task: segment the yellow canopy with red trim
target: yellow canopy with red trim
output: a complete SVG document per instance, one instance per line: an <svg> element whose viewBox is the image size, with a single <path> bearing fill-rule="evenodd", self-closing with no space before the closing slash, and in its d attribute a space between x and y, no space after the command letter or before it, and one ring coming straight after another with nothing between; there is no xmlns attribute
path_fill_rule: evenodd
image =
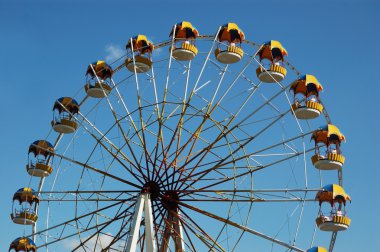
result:
<svg viewBox="0 0 380 252"><path fill-rule="evenodd" d="M30 238L24 237L19 237L12 242L9 248L9 251L13 249L14 250L17 252L21 251L28 252L36 252L37 250L37 248L35 244Z"/></svg>
<svg viewBox="0 0 380 252"><path fill-rule="evenodd" d="M30 204L33 202L39 202L39 198L37 192L30 188L25 187L20 189L14 194L13 199L14 201L17 200L21 203L20 204L23 202L29 202Z"/></svg>
<svg viewBox="0 0 380 252"><path fill-rule="evenodd" d="M178 23L175 25L175 38L178 39L196 39L199 34L198 30L189 22L187 21L183 21ZM173 28L169 36L173 36L173 34L174 26Z"/></svg>
<svg viewBox="0 0 380 252"><path fill-rule="evenodd" d="M68 97L61 97L54 103L53 110L58 110L59 114L60 113L67 110L72 113L74 114L79 112L79 105L75 99Z"/></svg>
<svg viewBox="0 0 380 252"><path fill-rule="evenodd" d="M128 42L126 46L127 49L131 49L133 46L133 51L137 51L141 53L141 54L150 53L154 50L154 46L152 42L148 40L146 36L141 34L131 38ZM132 40L132 44L131 42Z"/></svg>
<svg viewBox="0 0 380 252"><path fill-rule="evenodd" d="M269 40L271 41L267 42L263 45L258 53L259 57L260 57L260 61L264 59L267 59L271 61L274 61L274 59L278 59L279 57L282 61L283 60L285 55L286 57L288 54L286 50L279 41L273 40Z"/></svg>
<svg viewBox="0 0 380 252"><path fill-rule="evenodd" d="M336 184L330 184L325 186L324 186L321 191L319 191L316 195L316 199L320 204L323 202L328 202L332 205L336 202L340 202L344 204L345 205L347 200L351 201L351 200L350 196L346 193L342 187Z"/></svg>
<svg viewBox="0 0 380 252"><path fill-rule="evenodd" d="M224 41L228 41L230 43L237 43L237 42L241 43L244 39L245 35L243 31L239 28L237 24L233 23L228 23L224 25L223 25L220 30L218 34L218 38L220 42Z"/></svg>
<svg viewBox="0 0 380 252"><path fill-rule="evenodd" d="M105 61L99 60L98 61L91 63L88 67L86 73L86 75L90 75L92 78L95 77L95 73L96 73L96 76L103 80L112 77L113 71L111 67Z"/></svg>
<svg viewBox="0 0 380 252"><path fill-rule="evenodd" d="M290 89L295 93L293 94L301 93L305 95L306 96L312 95L313 94L318 96L319 92L323 90L323 87L319 82L316 77L312 75L307 74L302 76L291 84Z"/></svg>
<svg viewBox="0 0 380 252"><path fill-rule="evenodd" d="M316 143L322 142L328 145L332 142L338 141L340 144L343 140L346 141L345 137L340 131L337 127L331 124L318 128L316 131L313 132L311 139L315 141L315 143Z"/></svg>
<svg viewBox="0 0 380 252"><path fill-rule="evenodd" d="M29 146L29 149L28 153L32 153L36 156L41 155L45 156L45 158L50 155L53 155L54 151L54 148L52 144L47 141L43 140L38 140L34 142Z"/></svg>

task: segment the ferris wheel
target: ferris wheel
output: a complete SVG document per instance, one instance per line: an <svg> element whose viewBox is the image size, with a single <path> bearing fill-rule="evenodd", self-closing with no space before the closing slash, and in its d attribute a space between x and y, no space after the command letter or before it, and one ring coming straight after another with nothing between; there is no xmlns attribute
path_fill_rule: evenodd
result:
<svg viewBox="0 0 380 252"><path fill-rule="evenodd" d="M299 251L322 252L327 250L314 244L320 233L331 233L327 246L332 252L338 232L348 229L350 222L345 207L350 198L343 188L343 165L346 158L342 155L341 144L346 138L331 121L320 96L322 86L315 76L309 74L303 75L284 58L289 55L280 42L273 40L262 44L249 41L237 24L229 23L221 26L211 35L201 35L191 23L183 21L174 25L168 32L170 40L154 44L144 35L137 35L126 41L126 55L109 64L100 60L90 64L85 72L86 83L75 96L56 99L53 106L52 130L44 139L33 142L28 149L27 173L31 176L29 186L20 189L14 194L11 218L13 222L32 229L11 243L9 251L178 251L244 251L253 247L260 251Z"/></svg>

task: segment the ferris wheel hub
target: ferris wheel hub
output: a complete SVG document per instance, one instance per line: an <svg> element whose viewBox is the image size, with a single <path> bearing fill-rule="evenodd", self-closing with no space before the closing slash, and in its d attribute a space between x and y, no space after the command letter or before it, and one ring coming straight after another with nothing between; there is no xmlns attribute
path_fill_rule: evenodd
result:
<svg viewBox="0 0 380 252"><path fill-rule="evenodd" d="M148 181L143 187L142 193L149 193L152 200L154 200L158 198L160 194L160 188L156 181Z"/></svg>
<svg viewBox="0 0 380 252"><path fill-rule="evenodd" d="M172 190L165 192L165 193L162 200L163 204L166 209L172 210L176 210L178 209L178 205L179 197L178 192L173 190Z"/></svg>

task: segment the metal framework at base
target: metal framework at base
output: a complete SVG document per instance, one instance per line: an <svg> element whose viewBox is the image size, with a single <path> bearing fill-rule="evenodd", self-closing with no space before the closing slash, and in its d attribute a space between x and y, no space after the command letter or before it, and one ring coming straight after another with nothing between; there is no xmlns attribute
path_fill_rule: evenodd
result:
<svg viewBox="0 0 380 252"><path fill-rule="evenodd" d="M185 252L185 246L183 236L183 231L182 224L180 220L180 215L178 211L176 212L178 213L173 213L170 211L168 211L167 220L166 226L167 226L164 233L162 237L161 247L158 252L165 252L169 251L170 237L171 235L174 241L175 249L174 251L179 252Z"/></svg>
<svg viewBox="0 0 380 252"><path fill-rule="evenodd" d="M146 252L155 252L157 251L154 233L153 230L153 218L151 201L149 193L142 193L138 198L135 208L134 214L127 246L125 252L132 252L136 251L137 244L139 237L139 233L142 220L143 211L144 211L145 223L145 236Z"/></svg>

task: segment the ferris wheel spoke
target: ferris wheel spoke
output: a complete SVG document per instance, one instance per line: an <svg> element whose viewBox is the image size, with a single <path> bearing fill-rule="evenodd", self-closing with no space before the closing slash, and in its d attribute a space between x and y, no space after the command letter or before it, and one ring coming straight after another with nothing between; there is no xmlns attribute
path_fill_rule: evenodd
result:
<svg viewBox="0 0 380 252"><path fill-rule="evenodd" d="M88 241L92 246L92 241L95 236L97 236L94 251L98 245L98 241L100 236L100 233L105 233L103 230L108 226L114 223L115 222L122 220L124 222L126 217L129 216L130 221L134 213L130 211L133 206L134 208L134 204L131 204L130 206L123 210L122 209L123 205L121 205L115 214L115 217L113 217L105 218L109 220L106 224L101 226L99 230L97 227L97 231L88 237L83 241L81 241L81 245L80 243L77 248L72 251L74 251L79 248L87 245L85 245ZM112 237L112 235L111 234L107 232L108 236ZM100 242L100 246L104 246L101 244L101 240ZM87 226L91 224L89 222ZM104 214L103 217L105 217Z"/></svg>
<svg viewBox="0 0 380 252"><path fill-rule="evenodd" d="M242 216L240 211L241 211L240 207L239 206L239 202L232 202L229 204L229 208L227 216L228 219L233 218L236 213L236 212L234 213L232 212L234 204L235 205L238 207L238 214L241 222L243 222ZM224 230L225 231L227 232L228 226L225 222L220 230L216 238L217 241L221 236ZM244 225L246 226L248 223L251 210L252 206L253 203L250 203L249 206L249 210L245 220L243 224ZM227 240L228 251L229 249L230 251L229 246L230 248L229 241L229 237L227 236L225 240ZM244 233L245 232L241 232L240 236L236 242L235 247L238 243L238 242ZM235 198L235 192L232 197L233 198Z"/></svg>
<svg viewBox="0 0 380 252"><path fill-rule="evenodd" d="M207 127L207 129L203 129L200 133L205 133L206 135L206 131L212 130L215 129L219 129L223 126L218 126L223 124L221 123L223 122L217 122L213 120L214 124L211 126ZM210 145L210 142L201 136L201 134L198 134L196 137L200 140L207 145ZM184 127L182 127L183 131L190 135L194 135L193 134L189 128L189 130ZM178 156L178 154L174 152L167 157L171 159L172 159L176 156ZM210 149L210 153L211 153L216 156L216 157L221 159L221 156L211 150ZM187 155L185 155L185 159L187 157L190 157L195 154L193 153L197 153L200 151L195 151L197 152L190 153ZM184 149L184 146L182 146L181 149ZM178 160L181 162L183 162L183 160ZM228 145L228 143L224 145L224 146Z"/></svg>
<svg viewBox="0 0 380 252"><path fill-rule="evenodd" d="M160 226L163 225L163 229L164 229L163 233L161 236L161 241L159 245L158 244L159 252L167 252L168 250L172 251L171 250L169 246L171 237L174 241L175 251L183 251L182 242L185 246L190 247L187 243L183 238L183 236L179 233L178 228L175 227L175 225L179 225L180 221L182 225L182 223L178 214L171 210L167 210L163 211L164 208L159 208L158 214L159 212L161 220ZM175 223L173 215L178 221L178 223ZM157 240L158 242L158 238L157 236Z"/></svg>
<svg viewBox="0 0 380 252"><path fill-rule="evenodd" d="M213 190L207 189L195 189L193 190L186 190L178 191L179 195L181 195L181 201L200 201L200 202L204 201L227 202L235 201L248 202L280 202L293 201L297 202L308 201L315 201L315 198L308 199L305 197L307 192L317 192L322 189L265 189L245 190L237 189L231 190L217 189ZM295 195L294 193L305 195L304 197ZM263 198L263 196L267 196L270 198ZM185 195L191 198L184 198Z"/></svg>
<svg viewBox="0 0 380 252"><path fill-rule="evenodd" d="M226 65L220 77L215 91L213 96L212 101L207 104L206 111L206 115L208 115L210 106L211 106L218 92L219 88L223 81L226 70L228 66L229 65ZM179 119L177 127L174 129L178 130L177 129L181 130L183 122L188 106L184 106L183 105L180 119ZM194 135L197 135L199 131L201 131L203 125L207 118L208 117L204 116L202 121L195 131ZM192 146L189 148L192 149L195 144L197 140L197 138L193 139L194 138L189 138L187 142L184 145L184 147L191 142L192 142ZM187 101L187 104L190 104L191 99L195 93L195 91L194 90ZM170 143L174 141L176 134L174 133ZM169 146L167 152L169 152L171 144L169 144ZM178 151L179 145L178 147L177 145L177 153ZM181 152L176 155L180 155ZM184 149L183 147L180 149Z"/></svg>
<svg viewBox="0 0 380 252"><path fill-rule="evenodd" d="M237 128L246 121L254 115L259 111L269 104L270 102L276 98L286 90L290 85L287 86L287 87L278 92L260 106L255 110L245 117L240 121L230 128L226 131L222 131L218 137L208 146L203 149L207 154L207 150L214 146L216 143L220 141L223 137L231 132ZM287 112L279 116L277 120L273 121L275 122L282 118L283 116L291 111L291 109L290 108ZM230 125L235 118L231 118L231 120L226 124L229 125ZM253 139L251 136L249 139ZM248 141L245 142L249 143Z"/></svg>
<svg viewBox="0 0 380 252"><path fill-rule="evenodd" d="M136 91L138 106L137 110L139 111L140 124L142 136L139 135L141 134L137 134L143 147L145 155L146 167L148 182L150 179L150 173L148 167L149 167L148 162L148 157L150 160L151 164L155 164L154 163L149 155L149 153L146 146L146 142L144 130L145 129L143 116L142 113L142 107L140 90L138 77L137 73L137 69L138 68L134 67L134 72L136 88ZM132 54L133 64L136 65L136 60L134 52L133 43L132 39L131 37L130 42ZM153 70L152 71L152 78L154 82L154 88L156 88L155 82L155 78ZM139 131L133 122L134 128L136 133L140 132ZM156 100L157 102L157 94L156 89L154 89L155 93ZM128 115L130 115L131 114L127 111Z"/></svg>
<svg viewBox="0 0 380 252"><path fill-rule="evenodd" d="M259 164L259 166L253 167L252 168L249 172L253 172L264 169L271 166L275 165L288 160L292 158L297 157L301 155L305 155L305 154L314 150L314 148L307 149L309 150L296 151L292 153L288 153L285 157L285 158L273 161L274 162L263 165L265 164ZM238 161L244 158L242 157L237 157L237 158L231 161L226 162L220 165L216 166L216 169L220 169L218 168L232 163L235 161ZM256 155L251 153L246 156L247 157ZM276 156L283 156L285 155L269 155L273 157ZM198 173L200 174L204 173L202 172ZM208 172L208 170L204 171L207 172Z"/></svg>
<svg viewBox="0 0 380 252"><path fill-rule="evenodd" d="M186 202L225 202L229 203L234 202L243 202L262 203L266 203L271 202L271 203L275 202L279 203L290 202L315 202L315 198L305 199L296 197L296 198L280 199L267 199L260 197L261 198L247 197L241 197L246 199L230 199L226 198L216 199L209 198L201 199L181 199L181 201Z"/></svg>
<svg viewBox="0 0 380 252"><path fill-rule="evenodd" d="M138 163L135 155L129 143L129 140L126 135L123 128L120 123L120 121L112 105L108 96L105 96L107 102L118 127L124 139L125 143L126 143L135 162L136 163ZM119 92L117 87L111 77L111 82L113 85L115 90L116 90L118 97L127 113L128 116L129 114L130 122L137 133L137 128L133 120L130 115L129 111L122 97ZM138 137L140 140L141 144L145 147L145 142L138 133ZM94 69L91 64L91 67L99 83L101 83L101 82ZM136 78L136 84L138 87L137 77ZM135 76L138 76L136 74L135 72ZM139 99L139 105L140 105L140 101ZM87 122L88 119L85 118ZM148 164L145 166L148 167ZM140 110L140 106L139 107L139 111ZM149 171L148 168L147 171ZM143 126L142 129L143 131Z"/></svg>
<svg viewBox="0 0 380 252"><path fill-rule="evenodd" d="M222 101L229 92L251 62L250 60L237 75L233 81L231 83L220 99L218 100L214 106L212 106L216 97L217 94L220 86L224 78L224 76L227 70L228 65L227 64L223 70L222 69L222 74L218 83L216 89L210 102L208 102L207 107L204 118L203 119L201 123L197 128L194 133L195 137L190 137L187 141L181 148L183 151L189 143L192 142L192 145L186 157L191 157L190 156L191 152L192 152L200 134L202 131L203 126L207 120L207 119L211 118L212 113L219 107ZM243 104L237 112L239 114L242 109L245 105L246 105L248 101L252 96L257 89L258 87L257 86L254 90L243 103ZM180 171L180 178L182 175L182 171ZM187 158L185 162L186 164L188 160L188 158ZM181 152L177 154L178 157ZM173 179L174 180L174 176L171 176ZM257 53L256 51L255 56ZM175 173L176 171L172 172ZM229 121L232 122L232 120Z"/></svg>
<svg viewBox="0 0 380 252"><path fill-rule="evenodd" d="M187 229L189 228L183 224L182 226L185 234L190 244L189 249L191 249L192 252L196 252L197 250L196 251L195 246L191 237L190 234Z"/></svg>
<svg viewBox="0 0 380 252"><path fill-rule="evenodd" d="M73 237L78 235L78 233L76 230L75 232L65 235L63 235L63 233L58 237L52 239L56 239L54 240L49 242L45 242L45 243L38 246L37 249L41 249L45 247L47 247L51 245L62 241ZM90 227L82 231L86 232L97 229L103 225L107 224L108 222L104 223L102 223L102 224ZM109 236L107 235L109 234L100 232L98 233L104 235ZM51 236L50 237L51 239Z"/></svg>
<svg viewBox="0 0 380 252"><path fill-rule="evenodd" d="M183 225L187 227L202 243L204 243L209 250L214 251L215 245L218 249L218 251L222 251L225 252L226 250L214 239L195 221L185 212L183 208L180 208L181 213L186 217L182 219L182 221Z"/></svg>
<svg viewBox="0 0 380 252"><path fill-rule="evenodd" d="M137 164L141 162L138 162L137 158L133 150L133 149L129 143L130 141L127 137L124 131L122 125L121 127L120 121L117 117L115 112L113 111L112 111L115 118L115 120L122 135L126 144L128 147L129 151L131 154L134 160L134 163ZM143 146L146 150L144 142L142 143ZM124 156L126 155L121 154ZM149 165L145 166L148 167L148 166ZM148 168L147 171L149 170ZM138 133L137 135L139 135Z"/></svg>
<svg viewBox="0 0 380 252"><path fill-rule="evenodd" d="M204 187L200 188L200 190L201 190L213 187L214 186L219 185L224 183L235 179L241 177L248 175L252 173L272 166L288 160L290 159L304 154L304 152L299 152L292 155L282 159L276 161L265 165L261 165L260 167L254 168L246 172L241 173L234 176L234 177L219 181ZM306 153L315 150L312 148L308 150L307 149ZM208 173L209 173L209 170L204 171ZM205 172L201 172L200 174L204 173Z"/></svg>
<svg viewBox="0 0 380 252"><path fill-rule="evenodd" d="M108 245L107 247L103 248L102 247L102 251L107 252L105 251L110 251L112 246L117 243L121 240L125 238L126 235L127 237L128 232L124 232L124 234L122 234L123 231L126 227L129 222L132 218L133 215L131 215L129 219L126 222L124 216L123 222L120 229L117 234L116 234Z"/></svg>
<svg viewBox="0 0 380 252"><path fill-rule="evenodd" d="M194 145L197 139L200 139L203 143L210 144L207 140L201 137L200 134L195 133L195 134L183 127L180 127L184 130L183 131L192 136L190 139L194 140L189 152L189 154L184 156L184 160L178 159L181 153L184 151L187 146L186 144L181 146L180 148L176 148L178 149L167 157L171 160L176 160L176 163L186 162L194 153L191 149L194 148L195 145ZM171 177L172 179L171 185L172 184L174 184L174 178L177 173L178 169L173 171L170 175L168 175L166 179L168 181ZM221 158L215 153L211 150L210 149L210 153L211 153L219 158ZM184 172L183 168L180 173L180 174ZM212 128L210 127L209 126L208 130ZM216 125L213 126L216 127Z"/></svg>
<svg viewBox="0 0 380 252"><path fill-rule="evenodd" d="M161 244L158 244L159 252L163 252L172 251L169 246L170 240L170 236L174 240L174 244L175 248L174 251L184 251L184 246L189 248L194 247L191 240L189 240L190 244L184 239L182 231L184 227L183 224L182 219L177 212L169 207L164 203L159 208L159 213L161 217L161 221L159 227L162 227L163 231L161 231ZM157 237L157 241L159 241L158 239Z"/></svg>
<svg viewBox="0 0 380 252"><path fill-rule="evenodd" d="M213 42L205 60L204 59L203 65L195 83L195 84L186 102L182 109L181 117L180 118L170 141L167 147L166 146L167 151L164 154L164 159L166 158L167 154L168 153L176 135L180 124L183 117L186 113L186 111L194 94L195 94L195 91L203 73L207 63L208 63L212 50L217 40L217 36L220 29L219 27L217 34L216 32ZM164 112L164 107L166 99L166 97L168 89L169 75L172 57L172 51L174 43L174 35L172 39L172 44L170 52L170 56L167 75L165 88L164 95L164 101L162 111L162 115ZM169 166L169 167L173 165L174 159L170 165ZM186 145L190 142L186 142L188 143L184 145ZM161 129L160 127L159 130Z"/></svg>
<svg viewBox="0 0 380 252"><path fill-rule="evenodd" d="M211 115L222 102L227 95L232 89L235 85L239 79L243 75L245 71L255 58L259 50L257 50L250 58L250 59L239 72L234 79L228 86L228 88L219 99L212 108L210 106L210 111L207 112ZM242 105L241 108L245 106L245 105L253 94L257 90L259 86L253 86L255 87L248 98L248 99L245 100ZM216 94L216 92L210 103L212 105L214 101ZM238 114L240 110L236 113Z"/></svg>
<svg viewBox="0 0 380 252"><path fill-rule="evenodd" d="M72 234L64 236L64 231L69 227L75 227L75 223L79 220L84 219L89 217L92 218L92 216L96 215L102 212L112 208L115 207L122 205L123 202L118 202L104 207L79 216L76 216L75 218L68 220L64 222L45 229L43 230L37 231L34 235L43 235L49 231L59 230L60 236L55 239L55 240L51 242L47 242L44 244L39 247L45 247L49 245L74 236L78 234L77 230ZM92 230L97 228L97 224L96 226L88 227L86 231ZM30 235L26 237L29 237L33 235L31 235ZM130 200L132 199L134 198L130 198Z"/></svg>
<svg viewBox="0 0 380 252"><path fill-rule="evenodd" d="M212 166L212 168L201 171L197 173L195 173L191 176L189 175L187 176L187 180L191 179L192 178L197 178L197 180L202 180L202 178L196 177L210 172L212 171L210 170L220 170L227 169L229 164L234 165L229 168L233 170L233 169L237 170L238 168L245 169L250 169L250 171L253 171L254 169L263 168L263 166L257 167L252 166L250 167L237 167L233 164L237 161L245 159L243 158L248 158L252 156L258 155L258 154L288 143L311 134L314 131L309 131L311 132L304 133L299 135L285 140L267 147L261 149L251 153L247 153L246 155L240 157L234 158L234 160L230 162L226 162L222 164ZM216 161L202 164L201 164L196 167L200 168L203 166L207 167L208 166L219 162L219 160ZM183 182L186 180L182 179L177 181L179 182ZM251 138L243 139L247 141L248 141L253 138L249 137ZM298 152L294 152L294 154L301 154ZM313 149L310 149L306 152L309 152ZM233 143L237 143L240 141L235 141L237 142L233 142ZM228 143L224 144L228 146ZM283 161L288 160L287 158Z"/></svg>
<svg viewBox="0 0 380 252"><path fill-rule="evenodd" d="M153 181L157 182L161 184L163 183L162 176L163 178L163 176L161 171L162 170L157 167L158 168L154 168L152 172L154 176L152 180ZM156 147L154 147L149 155L154 156L156 151ZM158 158L154 160L154 163L158 163L156 162L158 161L162 163L162 160L161 160Z"/></svg>
<svg viewBox="0 0 380 252"><path fill-rule="evenodd" d="M167 147L162 149L162 152L156 157L162 156L166 157L168 159L175 159L175 156L179 156L178 150L172 153L173 154L168 154L169 152L169 147L171 146L167 146ZM182 122L182 125L188 121L192 119L194 117L200 115L201 111L202 110L198 110L197 112L189 116L186 120ZM177 133L175 129L170 128L165 125L163 125L163 127L172 132L172 139L174 139L175 138ZM180 126L181 131L182 130L186 130L183 127L184 126ZM189 134L193 135L193 133L189 131L185 131ZM180 119L185 115L181 113L181 117L179 120L183 120L182 119ZM169 114L169 116L164 119L167 120L170 116ZM180 148L183 149L183 146ZM179 127L178 124L177 127Z"/></svg>
<svg viewBox="0 0 380 252"><path fill-rule="evenodd" d="M296 153L287 157L262 166L249 170L249 171L238 174L233 177L213 183L199 189L201 190L213 187L214 186L222 184L232 180L234 180L240 177L242 177L261 170L265 169L274 165L277 164L281 163L290 159L304 154L304 152L300 152ZM211 172L212 169L218 169L216 168L212 168L210 171L210 169L203 172L198 173L203 175L200 176L202 177L205 173L207 173ZM314 147L310 149L306 150L305 154L306 153L313 151L314 151ZM183 189L186 189L190 186L188 185ZM231 162L228 162L224 164L227 164Z"/></svg>
<svg viewBox="0 0 380 252"><path fill-rule="evenodd" d="M165 227L167 227L166 220L167 210L161 205L160 205L156 203L155 205L156 207L154 213L154 225L156 230L155 234L156 244L159 252L166 252L165 247L168 247L170 242L169 239L170 239L169 234L170 236L169 230ZM161 237L159 237L159 232L161 235Z"/></svg>
<svg viewBox="0 0 380 252"><path fill-rule="evenodd" d="M136 184L129 181L123 179L119 177L103 171L101 170L84 163L81 162L70 158L57 153L55 153L55 156L57 156L65 160L83 167L87 169L103 175L119 181L132 186L136 188L140 188L141 189L142 187Z"/></svg>
<svg viewBox="0 0 380 252"><path fill-rule="evenodd" d="M124 194L130 197L134 197L140 190L116 191L104 191L106 190L94 191L89 190L85 191L74 190L70 191L40 191L40 202L60 201L125 201ZM69 197L76 197L72 199ZM46 198L44 197L46 194Z"/></svg>
<svg viewBox="0 0 380 252"><path fill-rule="evenodd" d="M156 230L155 234L155 238L157 245L158 248L159 246L159 238L158 236L160 231L161 231L160 229L163 224L164 220L165 219L161 217L166 215L164 214L162 215L161 215L163 211L165 213L166 211L160 204L155 201L152 201L153 209L153 224Z"/></svg>
<svg viewBox="0 0 380 252"><path fill-rule="evenodd" d="M290 111L288 110L261 130L239 146L239 148L237 148L232 152L230 154L226 155L226 157L219 161L219 164L226 164L236 162L236 159L231 159L233 160L225 163L224 163L227 159L231 158L235 153L248 144L258 136L275 124L278 121ZM205 151L202 152L204 152L202 156L197 162L197 163L194 167L196 168L202 161L206 156L209 151L207 150L212 147L212 143L209 147L204 148ZM214 170L214 168L210 168L204 172L202 172L203 174L198 178L200 179L207 175L209 173ZM181 168L185 167L188 163L194 160L196 156L200 155L198 154L197 154L181 167ZM189 175L190 177L194 177L195 176L191 174L196 170L193 168ZM218 164L214 166L216 167L223 166ZM191 186L193 184L197 181L190 183ZM188 186L184 189L188 188ZM215 143L215 142L216 141L212 142Z"/></svg>
<svg viewBox="0 0 380 252"><path fill-rule="evenodd" d="M161 144L162 151L165 147L164 146L164 138L162 130L163 124L163 119L165 112L165 107L167 99L169 80L172 62L172 54L174 46L175 41L175 37L174 35L171 39L170 53L168 63L166 74L166 77L164 90L162 103L161 107L161 111L158 122L158 128L157 135L159 136L157 139L156 146L156 150L157 150L155 155L154 160L156 160L158 156L158 145ZM173 29L173 35L175 32L175 26ZM162 163L158 169L159 169L160 171ZM159 110L157 110L157 113L159 113ZM156 164L156 161L154 161L154 164Z"/></svg>
<svg viewBox="0 0 380 252"><path fill-rule="evenodd" d="M212 242L208 240L208 239L201 235L194 229L196 228L192 228L188 223L184 222L183 224L184 228L188 229L192 234L196 237L207 247L208 251L212 251L214 252L215 250L212 245ZM221 249L217 251L226 251L222 249ZM189 236L191 236L190 234ZM189 239L191 239L190 237ZM197 251L196 249L195 251Z"/></svg>
<svg viewBox="0 0 380 252"><path fill-rule="evenodd" d="M97 141L97 143L101 145L111 156L117 160L119 164L133 176L140 182L142 182L135 174L135 173L130 170L120 159L117 155L118 154L122 155L124 161L125 160L126 161L137 170L139 171L141 175L145 178L145 174L144 173L138 165L130 160L121 150L120 148L119 148L114 144L98 129L82 114L78 113L87 124L94 129L97 133L101 135L100 139L99 137L98 137L85 126L82 124L83 128L85 129L87 133L91 135L92 138ZM103 142L102 139L106 140L107 143L111 145L111 147L115 149L117 152L116 154L111 151ZM78 117L77 119L73 114L72 116L78 121Z"/></svg>
<svg viewBox="0 0 380 252"><path fill-rule="evenodd" d="M161 114L159 105L157 87L156 82L156 78L153 65L152 66L151 70L153 86L154 90L155 102L156 113L157 117L157 121L159 125L159 129L156 136L156 144L154 149L150 155L152 157L153 155L153 167L154 171L157 175L159 178L159 173L156 168L157 156L159 145L161 143L163 149L163 137L161 129L162 125L161 126L162 118L162 114ZM153 154L153 152L155 149L155 154ZM154 134L153 132L150 134ZM161 140L162 138L162 142Z"/></svg>
<svg viewBox="0 0 380 252"><path fill-rule="evenodd" d="M184 119L186 112L187 107L186 103L188 87L189 83L190 71L191 61L189 61L187 70L187 74L185 88L184 95L181 115L177 125L178 129L177 140L177 144L175 150L175 155L174 160L175 160L179 157L180 153L181 140L183 127ZM169 153L171 144L170 146L170 143L169 146L167 150L167 153ZM171 141L173 141L175 137L175 133L174 133ZM177 161L174 162L177 163ZM174 176L173 179L174 181Z"/></svg>
<svg viewBox="0 0 380 252"><path fill-rule="evenodd" d="M202 154L202 156L197 163L197 165L193 166L196 168L209 152L210 149L226 135L231 132L235 129L238 128L239 124L242 123L250 117L246 117L239 123L234 126L226 132L223 130L220 134L210 145L206 147L200 152L191 158L186 162L184 164L181 168L183 169L186 166L192 161L194 161L196 158ZM241 146L243 147L252 141L253 139L261 134L271 126L292 110L290 108L289 110L285 112L279 116L274 120L266 127L253 137L251 137ZM267 101L261 106L251 114L251 116L256 112L258 111L267 104L273 99L282 93L284 91L280 91ZM233 152L224 159L226 159L230 157L240 149L242 147L238 148ZM195 171L194 167L193 169L190 173L191 174ZM232 122L233 118L229 121ZM225 127L226 130L229 127Z"/></svg>
<svg viewBox="0 0 380 252"><path fill-rule="evenodd" d="M119 213L117 213L115 217L105 223L101 224L100 230L99 227L98 229L99 225L96 225L97 232L95 232L91 235L87 237L84 241L80 241L80 244L73 249L72 251L75 251L86 246L87 241L88 242L101 232L107 227L114 222L117 221L124 219L128 216L130 216L130 220L132 218L133 214L134 213L128 212L131 208L134 205L132 205L127 208ZM82 233L86 231L88 231L86 230L84 231L82 231Z"/></svg>
<svg viewBox="0 0 380 252"><path fill-rule="evenodd" d="M300 252L304 252L304 250L294 246L287 243L273 238L257 231L247 227L239 224L228 219L223 218L219 216L190 205L186 204L182 202L178 202L178 204L182 206L195 212L199 213L212 219L229 225L239 229L245 232L250 233L254 235L262 238L277 244L292 250Z"/></svg>
<svg viewBox="0 0 380 252"><path fill-rule="evenodd" d="M167 176L167 182L171 176L172 179L171 184L172 185L172 189L176 189L180 180L185 172L187 177L190 173L188 172L184 169L174 169L172 173L168 178ZM199 134L194 137L195 139L188 153L183 159L184 160L178 160L178 153L176 153L176 155L175 159L180 163L184 162L185 164L188 160L190 158L198 152L199 151L194 152L194 148L197 141L199 139L204 143L209 144L209 142L199 136L201 135ZM210 153L217 159L222 159L222 157L217 153L211 150L210 149ZM226 177L224 174L220 173L217 171L218 174ZM176 178L175 174L178 174L178 177ZM190 168L192 167L187 167ZM179 175L178 173L179 170Z"/></svg>
<svg viewBox="0 0 380 252"><path fill-rule="evenodd" d="M148 168L149 166L149 162L152 164L154 163L150 157L149 154L146 144L145 129L143 114L142 107L140 90L139 85L138 77L136 72L136 68L134 69L135 73L136 88L139 116L140 125L141 131L141 135L137 134L143 147L143 151L145 158L145 160L147 176L148 181L152 180L151 179L150 176L150 172ZM133 54L133 58L135 62L134 56ZM137 128L135 128L135 131L137 131Z"/></svg>

